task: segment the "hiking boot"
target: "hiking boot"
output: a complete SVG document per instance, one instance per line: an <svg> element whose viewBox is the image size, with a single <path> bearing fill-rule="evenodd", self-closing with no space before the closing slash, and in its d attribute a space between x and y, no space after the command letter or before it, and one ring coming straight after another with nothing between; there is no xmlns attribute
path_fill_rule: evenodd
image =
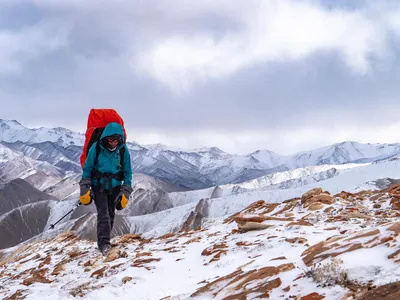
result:
<svg viewBox="0 0 400 300"><path fill-rule="evenodd" d="M100 252L101 252L103 256L107 256L107 255L111 249L111 246L108 244L104 245L100 247Z"/></svg>

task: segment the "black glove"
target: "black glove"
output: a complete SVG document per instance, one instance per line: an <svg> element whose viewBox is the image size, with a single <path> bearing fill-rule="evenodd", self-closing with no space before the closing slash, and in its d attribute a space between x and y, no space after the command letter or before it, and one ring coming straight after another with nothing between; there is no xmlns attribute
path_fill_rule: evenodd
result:
<svg viewBox="0 0 400 300"><path fill-rule="evenodd" d="M133 191L132 187L131 186L127 184L123 184L120 189L120 196L118 200L117 198L117 203L116 208L117 210L121 210L125 208L128 205L129 199L130 196Z"/></svg>
<svg viewBox="0 0 400 300"><path fill-rule="evenodd" d="M123 184L120 189L120 192L125 195L125 197L129 199L130 196L133 191L133 189L130 185L126 184Z"/></svg>
<svg viewBox="0 0 400 300"><path fill-rule="evenodd" d="M92 201L90 188L91 184L91 179L89 178L82 179L84 178L82 178L79 183L80 187L80 203L84 205L88 205L91 204Z"/></svg>

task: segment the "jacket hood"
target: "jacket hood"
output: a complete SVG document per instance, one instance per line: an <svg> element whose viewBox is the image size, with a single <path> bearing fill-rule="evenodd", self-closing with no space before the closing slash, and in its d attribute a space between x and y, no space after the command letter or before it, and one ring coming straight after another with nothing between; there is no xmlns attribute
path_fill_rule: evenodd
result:
<svg viewBox="0 0 400 300"><path fill-rule="evenodd" d="M122 127L120 124L113 122L111 123L109 123L105 128L102 134L100 139L117 134L121 136L123 140L124 138L125 140L124 132Z"/></svg>

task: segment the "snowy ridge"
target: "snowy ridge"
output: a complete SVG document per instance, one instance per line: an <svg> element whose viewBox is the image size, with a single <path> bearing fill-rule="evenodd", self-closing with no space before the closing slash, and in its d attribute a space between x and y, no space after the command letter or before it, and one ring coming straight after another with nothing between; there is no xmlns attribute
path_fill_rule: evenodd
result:
<svg viewBox="0 0 400 300"><path fill-rule="evenodd" d="M400 144L364 144L348 141L290 155L280 155L268 150L258 150L248 154L241 155L227 153L216 147L187 150L168 147L160 144L152 145L140 145L134 142L127 143L132 159L133 171L159 179L187 189L199 189L228 184L237 184L279 172L283 172L313 166L338 165L353 163L361 164L387 160L398 159L400 154ZM28 129L16 121L10 121L0 120L0 141L3 141L4 146L15 149L34 159L47 161L56 166L68 171L80 173L79 157L81 152L84 139L84 135L62 128L45 129L47 128ZM0 158L7 159L7 155L13 154L2 148ZM271 185L277 185L281 179L271 178ZM269 181L268 177L259 181ZM249 185L257 185L256 180Z"/></svg>
<svg viewBox="0 0 400 300"><path fill-rule="evenodd" d="M252 203L262 199L269 203L282 203L284 200L298 197L307 191L314 188L319 187L332 194L340 193L343 190L356 193L361 190L377 190L380 188L372 183L383 178L399 178L400 162L398 160L376 164L365 164L363 167L355 168L351 165L342 167L341 173L337 176L330 177L320 181L313 181L304 185L295 186L291 188L281 189L264 188L264 186L257 188L240 190L240 191L229 185L219 187L222 191L218 198L211 198L215 188L204 189L195 191L179 192L173 192L168 194L175 207L156 213L140 216L127 217L131 227L131 232L143 234L146 237L156 237L165 234L167 234L181 226L183 221L187 219L192 211L195 211L200 202L204 200L208 209L203 212L203 222L207 222L211 221L215 218L222 218L242 210ZM328 165L318 171L325 169L329 170Z"/></svg>
<svg viewBox="0 0 400 300"><path fill-rule="evenodd" d="M267 150L259 150L247 155L233 155L214 148L202 149L198 152L184 151L180 150L176 152L169 148L161 145L152 146L148 148L144 147L134 154L140 156L137 160L141 165L136 168L136 172L149 174L151 176L157 176L157 170L163 165L166 172L177 173L169 168L173 166L197 175L193 178L188 179L193 185L193 181L197 181L195 188L229 184L237 184L279 172L282 175L276 175L275 179L267 176L264 180L272 179L271 185L284 181L277 176L285 176L283 172L308 167L333 165L339 171L341 164L353 164L354 167L378 161L398 159L400 152L400 144L362 144L354 142L345 142L287 156L282 156ZM257 179L248 185L257 185ZM179 182L186 184L185 179L181 178ZM312 173L310 168L308 176Z"/></svg>
<svg viewBox="0 0 400 300"><path fill-rule="evenodd" d="M7 120L0 120L0 141L4 141L10 143L19 141L32 144L33 143L39 143L45 141L50 141L66 147L70 145L83 145L84 141L84 135L61 127L54 128L50 128L52 129L41 127L42 128L30 129L25 127L18 122L14 120L11 121Z"/></svg>
<svg viewBox="0 0 400 300"><path fill-rule="evenodd" d="M353 168L362 167L369 165L371 163L359 164L349 163L351 164L335 165L331 165L309 166L281 172L277 172L269 175L259 177L255 179L240 183L236 184L230 184L222 186L223 189L228 189L232 187L237 186L247 189L263 189L269 186L278 184L287 181L292 181L293 179L304 178L311 175L321 173L330 170L334 169L339 170L344 170Z"/></svg>
<svg viewBox="0 0 400 300"><path fill-rule="evenodd" d="M371 164L369 162L364 164L323 165L321 166L310 166L282 172L278 172L257 178L253 180L235 184L228 184L205 189L182 192L177 192L169 193L168 195L174 206L177 206L206 199L215 198L215 194L219 197L225 197L235 196L241 194L249 194L254 192L258 195L261 191L266 190L289 189L302 188L300 189L308 188L317 183L323 187L324 183L320 181L326 180L334 176L339 176L343 170L347 170L365 167ZM364 183L363 178L360 177L361 181L356 181L357 186ZM215 193L216 188L221 189L220 193ZM376 179L372 172L371 178ZM351 190L356 187L355 186L351 188ZM295 191L299 193L298 189ZM232 201L226 200L230 203Z"/></svg>

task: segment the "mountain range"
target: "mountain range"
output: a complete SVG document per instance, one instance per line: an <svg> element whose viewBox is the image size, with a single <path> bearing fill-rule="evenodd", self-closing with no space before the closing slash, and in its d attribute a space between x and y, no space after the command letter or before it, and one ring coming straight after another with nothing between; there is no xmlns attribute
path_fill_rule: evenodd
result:
<svg viewBox="0 0 400 300"><path fill-rule="evenodd" d="M343 294L358 300L359 290L366 292L377 286L400 280L397 274L398 253L392 247L397 247L400 187L387 188L400 182L400 144L364 144L348 141L286 156L267 150L259 150L245 155L229 154L215 147L190 150L174 149L161 145L140 145L134 142L128 142L134 173L132 185L134 189L127 208L117 212L112 235L118 256L102 261L95 248L96 232L96 211L94 205L78 206L79 189L78 182L81 176L79 157L82 150L83 135L64 128L46 129L29 129L14 121L0 120L0 256L0 288L0 294L15 299L28 297L44 299L35 284L60 286L59 297L88 295L94 299L116 295L115 285L130 279L135 284L131 287L143 298L181 299L218 297L255 296L259 292L281 298L296 295L297 299L334 299ZM336 289L321 288L321 281L332 284L330 277L316 280L319 269L315 266L322 260L335 257L339 252L346 263L347 280L335 281ZM178 267L193 280L183 279L165 284L160 292L150 291L147 286L166 279L165 271L172 266ZM244 277L251 286L251 290L237 286L236 292L218 287L221 280L235 287ZM83 274L89 270L90 278L106 270L100 286ZM368 261L368 254L385 260L385 269ZM265 286L252 277L261 275L269 278ZM137 268L142 269L140 277L121 277L132 272L137 273ZM86 278L87 286L73 279L77 274ZM184 289L177 285L179 281L191 283ZM131 294L120 292L122 299L130 299ZM311 266L312 268L299 274L298 269ZM286 276L266 275L265 270ZM191 272L191 265L204 272ZM288 264L278 265L280 260L288 260ZM383 285L384 292L393 287ZM250 230L266 230L246 234ZM372 294L371 299L381 299ZM328 267L332 262L324 261Z"/></svg>
<svg viewBox="0 0 400 300"><path fill-rule="evenodd" d="M295 197L306 189L317 186L323 186L332 192L339 192L338 187L353 191L362 188L382 188L396 181L400 150L400 144L364 144L353 142L345 142L287 156L280 155L268 150L259 150L245 155L229 154L215 147L190 150L173 149L162 145L141 145L130 141L127 145L130 152L134 172L133 185L134 189L129 206L125 210L118 212L113 235L136 232L153 236L179 230L183 227L192 228L210 219L232 213L255 200L263 198L278 202L288 198ZM95 239L95 210L93 206L78 207L53 230L49 230L51 225L75 207L79 193L78 184L81 174L79 159L83 142L83 135L64 128L48 128L29 129L14 121L0 120L0 231L8 238L0 242L0 249L10 247L35 239L50 237L67 230L74 230L82 237Z"/></svg>
<svg viewBox="0 0 400 300"><path fill-rule="evenodd" d="M400 154L400 144L364 144L348 141L290 155L280 155L268 150L258 150L248 154L242 155L227 153L216 147L188 150L173 149L163 145L140 145L134 142L127 143L131 155L133 172L144 174L179 186L188 189L198 189L227 184L239 183L266 175L310 166L347 164L352 163L366 163L390 159L397 159ZM84 141L84 135L64 128L44 128L30 129L23 126L18 121L0 120L0 181L9 181L16 178L26 178L36 186L40 184L44 186L53 184L62 177L80 174L81 170L79 159ZM47 182L42 182L42 173L46 174Z"/></svg>

